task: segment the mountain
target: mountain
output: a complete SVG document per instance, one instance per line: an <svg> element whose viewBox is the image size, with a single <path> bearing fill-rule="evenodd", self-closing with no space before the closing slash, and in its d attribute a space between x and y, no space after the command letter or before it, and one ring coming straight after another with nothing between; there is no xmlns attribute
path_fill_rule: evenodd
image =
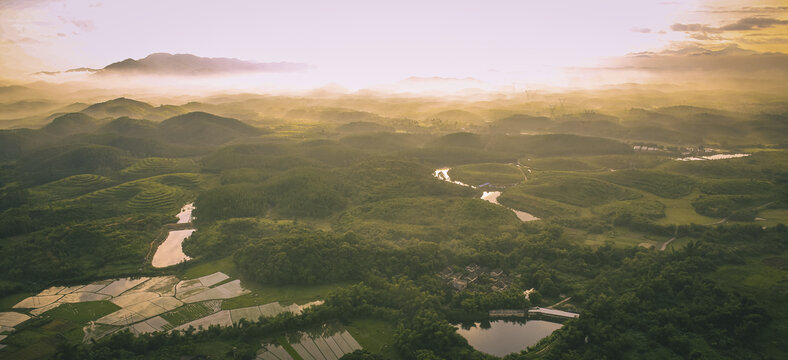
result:
<svg viewBox="0 0 788 360"><path fill-rule="evenodd" d="M153 53L144 58L135 60L130 58L110 64L99 70L84 68L67 70L70 71L85 71L103 75L113 74L118 75L160 75L193 76L238 73L269 72L288 72L303 71L308 68L307 64L287 62L278 62L264 63L240 60L233 58L213 58L201 57L190 54Z"/></svg>

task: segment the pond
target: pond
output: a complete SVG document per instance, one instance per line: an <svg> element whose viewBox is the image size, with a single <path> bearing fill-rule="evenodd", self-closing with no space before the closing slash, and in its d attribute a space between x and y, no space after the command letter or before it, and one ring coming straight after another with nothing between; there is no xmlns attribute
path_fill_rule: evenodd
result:
<svg viewBox="0 0 788 360"><path fill-rule="evenodd" d="M184 229L182 230L174 230L169 232L167 237L163 243L159 245L155 252L151 262L152 266L158 268L171 266L192 259L184 254L182 248L182 242L193 233L196 229ZM192 214L194 207L193 202L183 206L181 210L176 216L178 219L177 224L190 224L193 219Z"/></svg>
<svg viewBox="0 0 788 360"><path fill-rule="evenodd" d="M550 335L554 331L562 327L562 324L543 320L495 320L488 322L476 323L470 327L457 325L459 334L465 338L474 349L492 355L502 357L512 353L516 353L536 344L542 339Z"/></svg>
<svg viewBox="0 0 788 360"><path fill-rule="evenodd" d="M183 230L170 231L166 239L158 248L152 259L152 266L158 268L170 266L177 264L184 261L190 260L191 258L184 254L182 248L182 242L194 232L194 229L189 229Z"/></svg>

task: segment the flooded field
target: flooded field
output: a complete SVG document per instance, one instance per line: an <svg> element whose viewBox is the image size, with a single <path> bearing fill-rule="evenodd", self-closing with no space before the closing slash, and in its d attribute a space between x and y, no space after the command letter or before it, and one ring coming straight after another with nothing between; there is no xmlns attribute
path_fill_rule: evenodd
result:
<svg viewBox="0 0 788 360"><path fill-rule="evenodd" d="M746 157L752 154L738 153L736 154L720 154L705 156L695 157L691 157L677 158L674 160L681 161L696 161L715 160L719 160L737 158Z"/></svg>

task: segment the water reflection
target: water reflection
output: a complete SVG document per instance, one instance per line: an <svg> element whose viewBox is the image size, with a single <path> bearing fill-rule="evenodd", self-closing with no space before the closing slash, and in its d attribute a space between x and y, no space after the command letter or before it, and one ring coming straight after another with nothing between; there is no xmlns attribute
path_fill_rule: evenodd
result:
<svg viewBox="0 0 788 360"><path fill-rule="evenodd" d="M465 338L472 347L479 351L492 355L501 357L513 353L519 352L538 343L542 339L548 336L554 331L563 326L562 324L541 320L496 320L458 325L458 333Z"/></svg>

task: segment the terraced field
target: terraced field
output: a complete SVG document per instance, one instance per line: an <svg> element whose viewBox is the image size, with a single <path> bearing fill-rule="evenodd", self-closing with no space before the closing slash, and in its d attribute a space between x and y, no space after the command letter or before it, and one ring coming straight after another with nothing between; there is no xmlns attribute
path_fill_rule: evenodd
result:
<svg viewBox="0 0 788 360"><path fill-rule="evenodd" d="M150 157L139 160L130 166L122 170L121 174L128 178L135 178L148 177L161 174L195 171L199 169L194 161L187 159L180 159L166 158Z"/></svg>
<svg viewBox="0 0 788 360"><path fill-rule="evenodd" d="M54 200L65 199L81 195L107 187L112 184L112 180L103 176L92 174L81 174L71 176L37 187L32 190L33 194L49 200Z"/></svg>
<svg viewBox="0 0 788 360"><path fill-rule="evenodd" d="M171 208L176 205L176 201L183 197L182 191L173 187L162 185L157 186L152 186L140 192L129 200L128 205L131 209L142 211L148 211L165 210Z"/></svg>
<svg viewBox="0 0 788 360"><path fill-rule="evenodd" d="M172 174L162 175L131 181L85 194L69 200L64 204L77 203L110 203L117 207L124 205L133 211L149 211L154 212L169 211L177 207L188 199L191 191L199 186L201 179L200 175L185 173L183 174Z"/></svg>

